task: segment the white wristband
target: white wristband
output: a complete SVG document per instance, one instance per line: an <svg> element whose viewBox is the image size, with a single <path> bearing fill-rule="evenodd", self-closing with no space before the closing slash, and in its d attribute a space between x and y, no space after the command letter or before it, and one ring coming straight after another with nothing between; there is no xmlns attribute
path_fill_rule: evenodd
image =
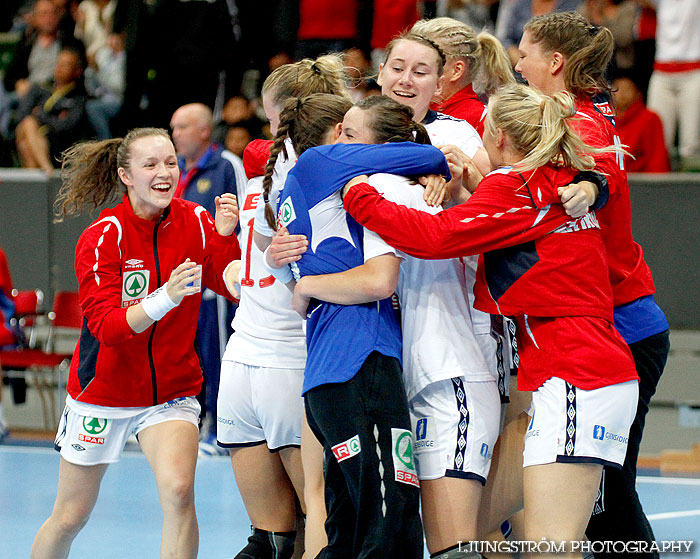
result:
<svg viewBox="0 0 700 559"><path fill-rule="evenodd" d="M160 287L146 297L140 302L144 311L152 320L157 321L163 318L169 311L178 306L178 305L171 300L167 292L167 283Z"/></svg>
<svg viewBox="0 0 700 559"><path fill-rule="evenodd" d="M289 266L286 265L280 268L275 268L269 265L267 260L267 256L269 248L269 245L263 253L263 257L264 265L277 281L279 281L284 284L288 283L294 279L292 272Z"/></svg>

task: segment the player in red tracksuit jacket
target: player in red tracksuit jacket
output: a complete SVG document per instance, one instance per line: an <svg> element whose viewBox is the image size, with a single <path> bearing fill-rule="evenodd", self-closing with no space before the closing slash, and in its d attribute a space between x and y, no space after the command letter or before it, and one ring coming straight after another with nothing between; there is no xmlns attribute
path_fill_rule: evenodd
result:
<svg viewBox="0 0 700 559"><path fill-rule="evenodd" d="M642 248L632 238L630 195L623 154L596 154L596 168L607 174L610 187L610 201L598 214L606 250L613 293L615 326L630 347L640 379L637 412L629 437L626 457L622 470L605 468L600 496L587 530L587 538L592 541L644 541L651 545L655 538L636 491L636 467L646 414L663 371L670 348L668 323L664 314L653 299L655 288L651 272L644 259ZM525 26L519 49L520 57L516 69L529 83L547 94L567 91L575 95L579 117L576 130L587 143L594 146L621 144L614 126L613 112L605 97L610 91L604 74L615 47L613 35L608 29L592 25L579 14L572 12L558 12L532 18ZM659 553L643 553L643 558L654 559ZM614 557L613 553L595 554L600 558Z"/></svg>
<svg viewBox="0 0 700 559"><path fill-rule="evenodd" d="M31 557L64 557L92 511L107 464L118 461L128 437L135 434L155 474L163 513L162 556L197 557L198 530L194 504L194 475L198 449L198 424L200 407L196 400L203 378L194 347L202 277L206 285L231 298L230 262L241 257L234 231L238 213L235 197L229 193L217 198L215 221L202 206L172 197L180 176L175 151L166 130L148 128L132 130L125 138L74 145L63 157L64 184L57 200L58 214L78 213L84 205L95 208L126 189L122 202L104 212L83 232L77 244L75 262L83 320L82 332L70 366L66 407L60 420L55 445L61 454L58 492L53 512L35 536Z"/></svg>
<svg viewBox="0 0 700 559"><path fill-rule="evenodd" d="M360 224L379 233L390 244L414 256L426 258L455 257L482 252L475 290L477 308L486 312L512 315L517 322L520 359L519 388L534 390L532 419L526 436L524 453L525 523L527 540L578 541L583 535L594 504L603 464L620 466L625 457L627 431L636 412L637 376L628 347L612 325L612 293L607 275L604 245L593 213L572 221L558 203L558 188L569 184L579 169L592 167L592 158L578 155L585 147L564 122L575 113L573 99L563 94L551 99L523 86L508 86L490 100L484 140L491 162L497 169L485 177L467 203L431 216L388 202L366 183L351 188L345 198L345 208ZM551 161L563 160L566 166L554 166Z"/></svg>

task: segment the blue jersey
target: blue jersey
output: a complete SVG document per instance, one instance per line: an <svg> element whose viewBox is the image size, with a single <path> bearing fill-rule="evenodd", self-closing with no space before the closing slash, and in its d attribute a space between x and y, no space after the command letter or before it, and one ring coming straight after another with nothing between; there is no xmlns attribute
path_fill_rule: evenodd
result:
<svg viewBox="0 0 700 559"><path fill-rule="evenodd" d="M438 148L406 142L378 145L338 144L309 149L299 159L289 174L280 197L278 220L292 234L304 234L309 242L308 250L296 264L296 273L301 276L337 273L362 265L364 261L364 229L344 210L340 192L346 182L357 175L387 172L402 175L441 174L449 177L449 171L444 157ZM323 384L344 382L353 378L372 350L401 360L401 338L400 329L389 299L357 305L341 305L317 301L310 306L307 324L307 358L303 392Z"/></svg>

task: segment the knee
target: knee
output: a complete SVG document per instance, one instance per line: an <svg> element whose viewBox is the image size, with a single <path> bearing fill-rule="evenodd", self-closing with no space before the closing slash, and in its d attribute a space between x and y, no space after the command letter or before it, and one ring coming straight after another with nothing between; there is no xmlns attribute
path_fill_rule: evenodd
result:
<svg viewBox="0 0 700 559"><path fill-rule="evenodd" d="M54 528L61 539L73 539L82 529L89 520L91 510L76 509L66 510L59 512L53 512L52 517Z"/></svg>
<svg viewBox="0 0 700 559"><path fill-rule="evenodd" d="M171 507L178 509L186 509L193 505L194 501L194 481L191 476L184 474L178 475L174 474L169 479L162 483L160 487L161 497L164 503Z"/></svg>

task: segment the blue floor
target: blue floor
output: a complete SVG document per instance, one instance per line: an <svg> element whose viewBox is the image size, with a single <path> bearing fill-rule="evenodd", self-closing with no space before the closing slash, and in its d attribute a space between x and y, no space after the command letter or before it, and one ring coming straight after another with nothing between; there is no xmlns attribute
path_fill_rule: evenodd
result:
<svg viewBox="0 0 700 559"><path fill-rule="evenodd" d="M140 453L126 452L120 462L110 466L102 484L101 493L89 523L76 539L72 547L71 558L82 559L138 558L143 559L158 558L161 516L154 482L146 461ZM48 448L0 445L0 559L28 557L34 535L45 518L49 515L55 496L58 471L58 453ZM196 479L196 501L200 530L200 557L204 559L232 558L243 546L249 532L248 520L234 480L229 460L224 457L200 458ZM640 495L658 540L694 540L700 542L700 478L674 478L640 475L638 486ZM700 557L696 545L690 554L673 555L679 558Z"/></svg>

